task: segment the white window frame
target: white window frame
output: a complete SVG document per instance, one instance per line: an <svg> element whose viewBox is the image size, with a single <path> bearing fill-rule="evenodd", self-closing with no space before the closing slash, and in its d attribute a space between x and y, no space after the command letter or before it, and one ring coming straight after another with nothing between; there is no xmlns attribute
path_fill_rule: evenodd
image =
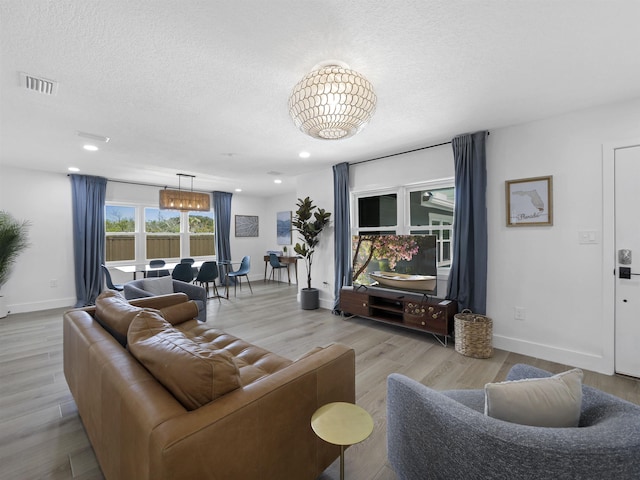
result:
<svg viewBox="0 0 640 480"><path fill-rule="evenodd" d="M128 202L106 201L105 206L135 207L135 260L130 260L110 261L105 264L109 266L129 265L133 263L138 264L143 264L148 262L146 247L145 210L147 208L158 208L158 206L153 204L144 204ZM164 259L168 261L177 261L181 258L189 257L198 260L211 259L215 260L217 255L209 256L191 256L189 251L190 245L190 237L188 221L188 212L180 212L180 232L172 235L180 235L180 258L173 257ZM131 233L105 233L105 235L131 235ZM215 226L215 212L211 209L213 213ZM214 233L214 242L215 240L215 231Z"/></svg>
<svg viewBox="0 0 640 480"><path fill-rule="evenodd" d="M451 246L453 252L453 235L454 225L446 226L415 226L410 226L410 192L433 189L450 188L454 187L454 178L450 177L424 182L414 183L406 185L384 188L365 190L351 191L351 235L353 236L370 232L384 230L394 231L396 235L410 234L411 231L428 230L430 231L435 229L444 230L450 230ZM375 227L359 227L358 199L365 197L379 196L387 194L396 194L397 202L397 225L393 226ZM438 267L438 276L448 277L450 270L449 266Z"/></svg>

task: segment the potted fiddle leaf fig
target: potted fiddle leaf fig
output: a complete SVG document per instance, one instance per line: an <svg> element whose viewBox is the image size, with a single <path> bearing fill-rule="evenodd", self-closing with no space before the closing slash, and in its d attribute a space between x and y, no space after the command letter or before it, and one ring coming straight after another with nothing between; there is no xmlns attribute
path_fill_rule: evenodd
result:
<svg viewBox="0 0 640 480"><path fill-rule="evenodd" d="M294 250L296 254L304 258L307 271L307 287L302 289L300 293L301 305L302 309L310 310L319 308L319 289L311 287L311 270L315 249L319 242L322 231L328 225L331 214L323 209L315 206L310 198L306 197L305 199L298 199L297 206L298 207L292 222L293 229L298 232L302 241L294 246Z"/></svg>
<svg viewBox="0 0 640 480"><path fill-rule="evenodd" d="M18 256L28 245L28 228L30 225L28 221L18 221L10 214L4 211L0 211L0 291L4 284L8 281L11 269ZM0 294L0 318L5 318L8 314L5 297Z"/></svg>

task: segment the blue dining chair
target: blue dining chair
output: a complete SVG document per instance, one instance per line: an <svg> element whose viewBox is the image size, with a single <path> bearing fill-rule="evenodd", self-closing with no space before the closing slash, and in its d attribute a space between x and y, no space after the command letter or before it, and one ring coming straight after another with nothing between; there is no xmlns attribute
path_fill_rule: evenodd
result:
<svg viewBox="0 0 640 480"><path fill-rule="evenodd" d="M220 303L220 296L218 292L216 284L216 280L219 276L219 272L218 267L215 261L205 261L201 266L197 275L193 283L198 283L205 288L208 296L209 286L210 281L213 285L213 289L214 297L218 298Z"/></svg>
<svg viewBox="0 0 640 480"><path fill-rule="evenodd" d="M107 267L103 264L102 263L101 268L104 274L105 282L108 288L112 290L121 291L125 290L124 289L123 285L117 284L113 284L111 276L109 271Z"/></svg>
<svg viewBox="0 0 640 480"><path fill-rule="evenodd" d="M240 277L245 277L249 286L252 295L252 288L248 276L250 269L250 256L243 256L240 266L237 271L231 271L227 273L227 283L230 278L234 279L234 296L236 296L237 284L240 283L240 287L241 289ZM228 282L227 287L228 289Z"/></svg>
<svg viewBox="0 0 640 480"><path fill-rule="evenodd" d="M191 264L187 263L178 263L174 268L172 274L172 278L176 280L182 281L188 283L192 283L194 276Z"/></svg>
<svg viewBox="0 0 640 480"><path fill-rule="evenodd" d="M169 276L171 272L167 269L148 271L146 275L148 277L156 277ZM154 268L161 267L165 266L165 261L161 259L154 259L149 261L149 266Z"/></svg>
<svg viewBox="0 0 640 480"><path fill-rule="evenodd" d="M271 268L271 271L269 279L273 279L275 282L275 277L274 273L276 269L278 272L278 283L281 279L281 272L283 268L288 268L288 264L282 264L279 260L277 255L273 253L269 253L269 260Z"/></svg>

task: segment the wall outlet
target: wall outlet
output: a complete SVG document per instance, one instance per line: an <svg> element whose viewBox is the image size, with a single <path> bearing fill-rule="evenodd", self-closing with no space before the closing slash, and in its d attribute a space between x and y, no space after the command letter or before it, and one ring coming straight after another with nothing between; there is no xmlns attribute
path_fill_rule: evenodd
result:
<svg viewBox="0 0 640 480"><path fill-rule="evenodd" d="M515 307L514 311L515 311L514 317L516 321L517 320L521 321L525 320L526 316L526 309L523 307Z"/></svg>
<svg viewBox="0 0 640 480"><path fill-rule="evenodd" d="M50 282L50 287L52 288L56 288L58 287L58 283L57 279L51 279Z"/></svg>
<svg viewBox="0 0 640 480"><path fill-rule="evenodd" d="M323 287L325 288L329 288L329 283L325 281L323 283Z"/></svg>

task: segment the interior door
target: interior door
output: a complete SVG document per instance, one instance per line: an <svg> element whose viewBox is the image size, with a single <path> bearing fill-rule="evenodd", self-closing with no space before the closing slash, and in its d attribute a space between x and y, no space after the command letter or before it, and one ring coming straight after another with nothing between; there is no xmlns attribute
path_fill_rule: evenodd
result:
<svg viewBox="0 0 640 480"><path fill-rule="evenodd" d="M638 189L640 185L640 146L616 149L614 162L615 190L615 237L617 269L615 291L615 369L617 373L640 377L640 211L640 201Z"/></svg>

